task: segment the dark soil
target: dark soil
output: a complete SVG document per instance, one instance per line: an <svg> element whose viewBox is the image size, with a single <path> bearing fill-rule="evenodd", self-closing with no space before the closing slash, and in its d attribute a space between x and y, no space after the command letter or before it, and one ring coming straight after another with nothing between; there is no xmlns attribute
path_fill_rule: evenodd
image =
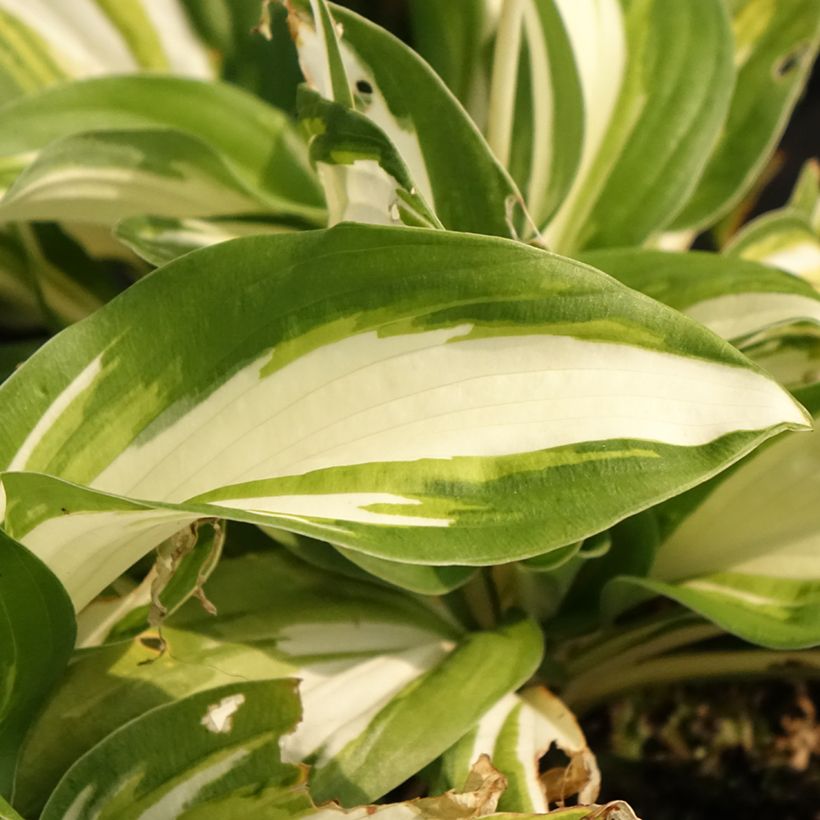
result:
<svg viewBox="0 0 820 820"><path fill-rule="evenodd" d="M779 820L820 820L820 684L777 682L673 687L615 701L587 715L581 722L602 769L603 787L600 802L617 799L627 800L643 820L726 820L730 818L775 818Z"/></svg>

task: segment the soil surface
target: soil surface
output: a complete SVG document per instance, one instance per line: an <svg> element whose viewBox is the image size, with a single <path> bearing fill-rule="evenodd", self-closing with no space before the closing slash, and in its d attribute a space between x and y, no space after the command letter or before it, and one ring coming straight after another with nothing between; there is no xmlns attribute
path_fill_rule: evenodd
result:
<svg viewBox="0 0 820 820"><path fill-rule="evenodd" d="M602 769L603 787L600 802L617 799L627 800L643 820L726 820L730 818L772 818L778 820L820 820L820 683L794 683L781 682L687 686L668 688L617 700L588 714L581 722Z"/></svg>

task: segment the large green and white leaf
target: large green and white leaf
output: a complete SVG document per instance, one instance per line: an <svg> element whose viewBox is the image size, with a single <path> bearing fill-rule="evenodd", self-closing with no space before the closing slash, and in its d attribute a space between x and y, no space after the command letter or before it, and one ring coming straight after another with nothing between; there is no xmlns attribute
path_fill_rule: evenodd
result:
<svg viewBox="0 0 820 820"><path fill-rule="evenodd" d="M725 0L731 14L734 38L736 78L728 117L697 188L672 225L676 229L704 226L714 222L742 199L760 175L786 124L808 76L817 51L820 28L820 8L814 0L791 0L787 4L775 0Z"/></svg>
<svg viewBox="0 0 820 820"><path fill-rule="evenodd" d="M552 804L564 805L575 794L579 803L592 804L598 796L600 777L595 760L573 715L559 699L542 687L532 687L516 695L508 695L493 706L470 732L448 751L442 762L444 778L452 785L464 783L473 768L485 754L507 779L507 788L500 798L498 809L505 812L545 813ZM540 774L539 762L553 745L569 757L568 766Z"/></svg>
<svg viewBox="0 0 820 820"><path fill-rule="evenodd" d="M0 530L0 645L2 649L0 656L0 795L11 799L21 744L32 722L63 671L73 648L76 628L70 599L57 579L39 559Z"/></svg>
<svg viewBox="0 0 820 820"><path fill-rule="evenodd" d="M557 4L551 0L526 0L518 6L520 21L516 21L511 10L506 10L500 19L496 43L489 107L488 138L497 156L510 170L525 198L530 215L537 226L543 226L570 189L581 157L585 116L581 80L569 36ZM520 50L511 48L506 29L510 25L522 25Z"/></svg>
<svg viewBox="0 0 820 820"><path fill-rule="evenodd" d="M661 0L559 2L578 63L585 108L587 114L581 163L572 189L543 234L548 246L565 253L582 247L639 244L670 221L695 185L722 126L730 100L733 74L731 33L723 0L707 0L670 4Z"/></svg>
<svg viewBox="0 0 820 820"><path fill-rule="evenodd" d="M509 211L521 199L513 182L498 163L472 121L440 79L413 51L382 29L345 9L322 2L311 4L322 18L320 37L305 3L292 4L291 20L302 68L309 85L323 98L353 109L368 119L394 147L412 181L411 194L417 194L432 207L439 221L448 229L506 236L511 234ZM392 178L374 160L358 159L346 169L345 184L368 190L372 187L394 189ZM390 206L386 214L380 212L379 221L388 224L400 218ZM346 216L373 222L372 213ZM349 165L349 156L341 156L342 165ZM350 200L359 201L368 197L350 195ZM328 184L340 184L336 174Z"/></svg>
<svg viewBox="0 0 820 820"><path fill-rule="evenodd" d="M647 580L628 580L673 598L748 641L776 648L800 648L820 644L820 508L816 502L820 488L820 435L815 431L806 436L785 435L775 440L711 482L658 509L662 538ZM796 393L817 420L820 415L820 383Z"/></svg>
<svg viewBox="0 0 820 820"><path fill-rule="evenodd" d="M172 130L139 129L135 130L86 132L56 141L41 151L36 160L19 175L0 201L0 222L65 221L111 226L120 220L146 213L167 217L198 217L249 213L264 210L265 202L244 185L225 162L205 142L184 132Z"/></svg>
<svg viewBox="0 0 820 820"><path fill-rule="evenodd" d="M60 781L40 815L42 820L108 818L126 820L133 818L195 816L198 805L214 812L222 801L230 800L234 811L282 813L311 806L303 785L304 772L280 759L280 740L294 729L301 716L296 680L236 682L191 696L150 711L112 733L75 763Z"/></svg>
<svg viewBox="0 0 820 820"><path fill-rule="evenodd" d="M529 621L516 621L493 631L462 635L444 615L415 598L367 582L353 581L321 573L278 552L270 552L222 562L205 589L220 614L215 619L192 603L170 618L159 639L150 630L125 643L115 643L85 652L75 662L27 742L21 774L21 805L34 812L38 799L77 757L116 729L147 710L236 679L259 680L292 676L300 678L304 717L295 733L281 743L285 761L313 761L313 792L351 802L375 799L428 763L459 739L494 701L523 684L541 659L541 632Z"/></svg>
<svg viewBox="0 0 820 820"><path fill-rule="evenodd" d="M74 0L69 4L39 0L0 0L0 102L72 78L150 70L209 79L213 73L205 48L193 31L182 6L175 0L136 0L126 3L117 3L104 0Z"/></svg>
<svg viewBox="0 0 820 820"><path fill-rule="evenodd" d="M239 239L189 254L139 282L107 306L44 346L0 388L7 419L0 438L9 532L46 559L81 608L146 551L201 516L242 520L300 533L387 560L434 565L478 565L527 558L576 541L715 474L777 432L806 425L804 412L785 391L731 347L695 323L577 262L505 240L414 229L347 225L324 231Z"/></svg>
<svg viewBox="0 0 820 820"><path fill-rule="evenodd" d="M0 154L3 163L0 178L8 185L52 142L88 132L173 129L201 141L238 177L243 186L262 199L271 211L303 217L321 225L323 218L323 203L318 183L309 166L304 142L287 116L237 88L216 82L207 83L176 77L145 76L109 77L75 82L20 99L2 108L4 127L0 136Z"/></svg>

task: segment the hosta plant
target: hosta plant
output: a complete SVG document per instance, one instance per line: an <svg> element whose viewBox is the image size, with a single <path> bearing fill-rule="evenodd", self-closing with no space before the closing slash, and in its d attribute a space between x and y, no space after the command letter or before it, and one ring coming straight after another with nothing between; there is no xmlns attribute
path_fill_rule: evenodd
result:
<svg viewBox="0 0 820 820"><path fill-rule="evenodd" d="M572 713L632 687L699 678L819 673L820 628L820 441L811 430L820 410L818 167L806 165L789 204L726 237L760 180L813 62L820 24L817 0L517 0L409 1L414 50L375 23L326 1L130 3L0 0L0 313L4 326L1 442L3 530L0 534L0 815L13 818L480 817L630 818L626 803L598 805L599 769ZM715 251L686 251L695 236L717 226Z"/></svg>

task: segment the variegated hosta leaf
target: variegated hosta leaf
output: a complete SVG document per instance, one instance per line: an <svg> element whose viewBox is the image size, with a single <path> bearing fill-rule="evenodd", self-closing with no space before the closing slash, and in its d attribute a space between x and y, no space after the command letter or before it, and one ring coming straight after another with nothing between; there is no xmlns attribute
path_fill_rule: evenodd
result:
<svg viewBox="0 0 820 820"><path fill-rule="evenodd" d="M158 129L179 131L204 143L238 178L242 186L264 201L267 208L278 213L292 214L321 223L323 218L321 193L307 160L304 143L285 114L228 84L148 75L101 78L75 82L17 100L3 109L4 128L0 134L0 180L9 186L23 169L29 166L51 142L89 132ZM162 164L162 154L151 159Z"/></svg>
<svg viewBox="0 0 820 820"><path fill-rule="evenodd" d="M488 130L493 148L500 139L503 145L499 157L510 169L526 200L529 213L537 226L543 226L568 192L581 159L585 122L582 86L571 42L558 5L552 0L526 0L521 5L522 42L520 55L513 53L513 63L507 67L502 62L508 58L498 35L491 93Z"/></svg>
<svg viewBox="0 0 820 820"><path fill-rule="evenodd" d="M153 265L160 266L192 251L242 236L289 232L297 229L298 223L289 224L283 220L263 220L259 217L244 219L226 217L202 218L177 218L142 215L120 221L114 228L115 236L142 258Z"/></svg>
<svg viewBox="0 0 820 820"><path fill-rule="evenodd" d="M302 68L309 85L322 97L361 114L391 143L406 169L413 187L396 192L395 179L381 168L376 159L351 158L342 147L338 161L346 174L331 174L326 186L344 185L352 189L345 198L352 202L368 201L356 188L365 192L377 185L395 200L402 195L417 196L430 205L440 223L448 229L506 236L511 234L509 213L520 197L513 182L493 156L476 127L439 78L412 50L377 26L341 7L329 7L323 0L314 0L310 7L323 19L318 34L306 2L291 4L291 22ZM345 210L346 219L390 224L402 221L397 200L376 215L369 208Z"/></svg>
<svg viewBox="0 0 820 820"><path fill-rule="evenodd" d="M71 763L110 733L147 710L238 679L253 680L299 677L304 716L297 730L280 744L285 762L312 761L312 793L320 800L338 798L348 804L377 798L435 758L456 741L496 701L525 682L541 660L541 632L532 622L519 620L489 632L462 634L436 609L398 591L321 573L278 552L271 551L221 563L208 583L206 592L220 613L216 619L191 604L169 620L160 640L151 630L130 641L87 650L75 662L28 739L21 769L20 806L30 813Z"/></svg>
<svg viewBox="0 0 820 820"><path fill-rule="evenodd" d="M544 231L546 245L564 253L581 247L638 244L669 222L693 188L724 121L732 88L732 41L723 0L702 0L672 4L659 0L624 3L617 0L557 0L578 62L586 116L581 162L572 189Z"/></svg>
<svg viewBox="0 0 820 820"><path fill-rule="evenodd" d="M791 0L787 4L775 0L729 0L735 46L735 63L736 77L730 110L719 140L714 148L703 176L689 202L675 220L673 227L677 229L702 226L712 223L733 207L754 184L778 140L805 83L816 55L820 33L820 8L815 0Z"/></svg>
<svg viewBox="0 0 820 820"><path fill-rule="evenodd" d="M746 225L732 240L724 251L730 255L753 260L782 270L805 279L820 291L820 165L814 160L805 165L789 203L785 208L764 214Z"/></svg>
<svg viewBox="0 0 820 820"><path fill-rule="evenodd" d="M216 811L222 801L231 801L233 809L259 816L260 811L285 817L311 806L303 787L304 771L280 759L280 739L295 729L301 714L296 680L234 682L154 709L110 734L71 767L51 795L40 817L44 820L62 820L68 816L80 820L134 820L147 817L195 817L200 806L207 812Z"/></svg>
<svg viewBox="0 0 820 820"><path fill-rule="evenodd" d="M74 0L69 4L47 0L0 0L0 102L70 78L148 70L205 78L212 77L213 71L204 47L192 30L182 5L176 0L135 0L126 4L105 0Z"/></svg>
<svg viewBox="0 0 820 820"><path fill-rule="evenodd" d="M479 104L486 91L481 82L486 83L486 77L482 77L482 52L491 34L490 27L492 13L490 0L461 0L457 3L442 3L438 0L416 0L408 6L412 28L414 48L432 67L452 92L474 116L473 104Z"/></svg>
<svg viewBox="0 0 820 820"><path fill-rule="evenodd" d="M383 131L364 115L324 98L307 88L301 87L297 98L300 120L310 136L310 158L317 168L323 183L328 207L328 222L332 225L342 221L359 221L377 224L391 224L395 222L423 227L442 228L441 223L416 189L405 164Z"/></svg>
<svg viewBox="0 0 820 820"><path fill-rule="evenodd" d="M820 435L815 431L806 436L783 435L714 480L658 509L662 539L647 579L627 579L654 592L672 597L728 630L752 642L777 648L799 648L820 644L820 505L816 504L820 487ZM820 416L820 383L796 393L816 419Z"/></svg>
<svg viewBox="0 0 820 820"><path fill-rule="evenodd" d="M144 553L199 517L223 517L296 532L389 560L434 565L478 565L529 558L603 530L617 520L692 486L730 464L776 432L805 426L804 411L777 384L707 330L588 267L515 242L417 229L348 225L325 231L240 239L190 254L139 282L113 302L46 345L0 388L6 418L0 437L8 531L46 560L81 608Z"/></svg>
<svg viewBox="0 0 820 820"><path fill-rule="evenodd" d="M501 796L498 808L506 812L545 813L552 804L562 805L577 793L579 803L592 804L598 796L600 777L595 760L573 715L559 699L542 687L532 687L517 695L508 695L493 706L470 732L443 756L444 779L454 786L462 784L481 757L486 754L507 780L507 788ZM539 771L539 761L553 745L569 757L569 766L550 770L541 775Z"/></svg>
<svg viewBox="0 0 820 820"><path fill-rule="evenodd" d="M0 789L0 796L11 797L21 743L34 717L65 667L74 645L75 624L71 602L60 583L41 561L0 530L0 645Z"/></svg>
<svg viewBox="0 0 820 820"><path fill-rule="evenodd" d="M85 132L54 142L40 152L36 161L20 174L0 201L0 222L51 221L72 220L76 222L112 226L119 220L149 212L162 216L173 217L239 214L263 210L264 202L243 185L222 160L206 143L184 132L169 130L140 129L136 130Z"/></svg>
<svg viewBox="0 0 820 820"><path fill-rule="evenodd" d="M587 252L581 256L583 260L612 275L629 287L636 289L700 322L714 332L742 348L745 339L773 327L800 322L820 322L820 295L806 282L760 264L707 252L692 251L684 253L628 248Z"/></svg>
<svg viewBox="0 0 820 820"><path fill-rule="evenodd" d="M820 359L820 296L806 281L756 263L705 252L678 253L637 249L615 249L587 252L582 258L626 284L684 313L730 341L776 376L781 383L796 386L816 381Z"/></svg>
<svg viewBox="0 0 820 820"><path fill-rule="evenodd" d="M786 271L807 281L816 289L820 291L820 239L802 215L785 209L761 216L747 225L725 250L730 255L752 260Z"/></svg>

